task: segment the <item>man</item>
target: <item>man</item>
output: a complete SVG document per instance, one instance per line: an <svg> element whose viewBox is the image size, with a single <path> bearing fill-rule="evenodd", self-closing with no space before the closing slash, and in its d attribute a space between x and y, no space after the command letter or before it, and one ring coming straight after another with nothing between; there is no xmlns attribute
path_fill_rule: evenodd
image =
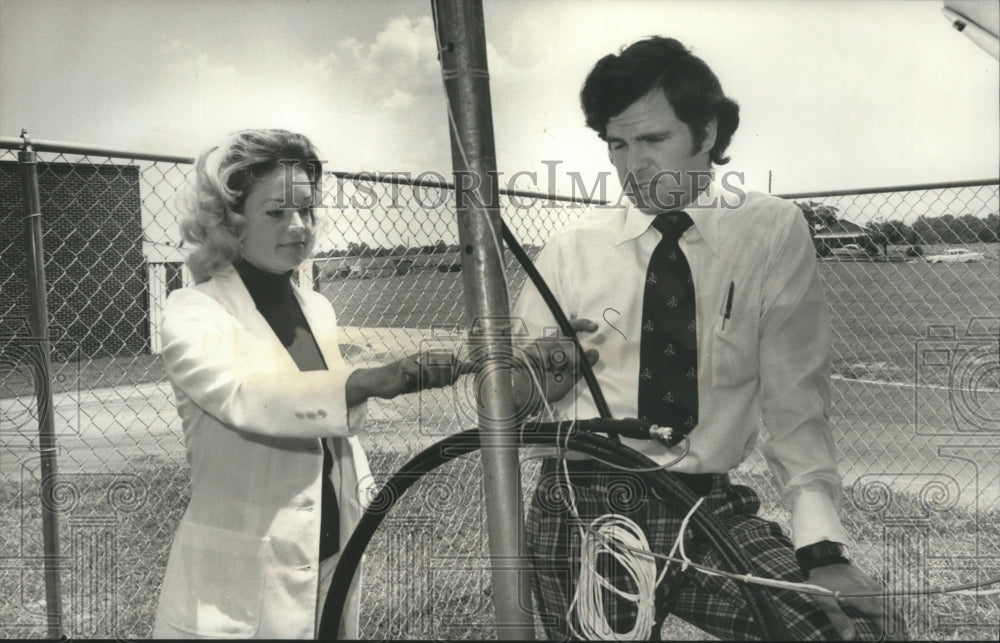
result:
<svg viewBox="0 0 1000 643"><path fill-rule="evenodd" d="M581 339L601 353L594 370L615 418L640 417L675 430L671 446L625 439L625 444L664 464L682 454L685 435L691 450L672 469L704 502L699 511L713 511L764 576L814 584L845 593L881 591L880 585L849 563L845 546L851 543L837 515L842 488L827 418L830 396L830 328L827 308L806 223L794 204L759 193L744 193L733 180L712 185L712 167L729 162L724 153L739 122L738 105L725 96L713 71L675 39L652 37L599 60L587 78L580 96L587 123L605 142L630 205L604 208L556 235L538 257L538 267L571 318L606 321ZM566 618L578 575L579 537L570 513L551 499L564 474L552 458L547 461L527 519L528 545L537 564L534 587L550 638L569 636ZM757 635L736 583L674 565L657 589L655 637L668 611L725 640ZM605 513L625 513L644 529L651 551L666 555L676 538L683 515L660 498L645 497L623 509L607 496L624 474L579 455L568 463L576 508L585 523ZM783 590L773 593L792 639L880 637L883 629L882 604L877 597L839 600ZM727 475L753 450L760 425L769 438L763 449L792 517L792 541L776 525L757 516L759 501L754 490L730 483ZM537 291L528 286L514 310L537 336L555 325ZM580 385L580 395L569 395L554 406L561 419L598 417L597 410ZM635 604L606 595L614 630L628 633L636 619ZM721 563L707 545L694 539L685 548L692 561L714 567ZM629 592L637 589L620 574L614 584Z"/></svg>

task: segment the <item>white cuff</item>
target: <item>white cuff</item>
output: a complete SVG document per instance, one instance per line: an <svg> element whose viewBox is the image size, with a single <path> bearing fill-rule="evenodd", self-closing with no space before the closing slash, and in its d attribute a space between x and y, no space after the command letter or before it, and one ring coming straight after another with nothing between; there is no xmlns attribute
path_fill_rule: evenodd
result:
<svg viewBox="0 0 1000 643"><path fill-rule="evenodd" d="M793 544L795 549L824 540L830 540L850 547L852 543L840 520L837 509L829 495L823 491L812 489L802 489L794 499L791 513L792 535Z"/></svg>

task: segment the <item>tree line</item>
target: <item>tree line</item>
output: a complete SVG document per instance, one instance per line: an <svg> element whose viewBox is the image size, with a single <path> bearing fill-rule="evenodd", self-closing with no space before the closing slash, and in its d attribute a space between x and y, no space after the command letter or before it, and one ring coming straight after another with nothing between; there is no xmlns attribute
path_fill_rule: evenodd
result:
<svg viewBox="0 0 1000 643"><path fill-rule="evenodd" d="M389 247L371 246L365 242L350 242L346 248L335 249L317 252L314 257L351 257L368 258L398 256L409 256L425 254L445 254L459 251L459 246L455 244L446 244L443 240L439 240L433 244L409 247L403 244L399 244Z"/></svg>
<svg viewBox="0 0 1000 643"><path fill-rule="evenodd" d="M946 214L934 217L920 216L911 224L898 219L873 221L864 227L869 236L861 242L874 250L887 245L954 244L967 244L1000 242L1000 214L992 213L984 218L969 214L960 215ZM315 257L350 257L369 258L458 253L461 247L457 244L449 244L439 239L435 243L417 246L399 244L389 247L371 246L365 242L350 242L347 247L318 252ZM804 202L796 201L814 236L823 226L834 227L840 222L838 207L812 201Z"/></svg>
<svg viewBox="0 0 1000 643"><path fill-rule="evenodd" d="M969 214L958 215L948 214L933 217L922 215L910 224L898 219L872 221L864 227L870 236L870 243L877 246L895 245L944 244L968 244L1000 242L1000 214L992 213L984 218ZM802 212L814 237L818 228L834 226L840 222L838 207L810 201L806 202L795 202Z"/></svg>
<svg viewBox="0 0 1000 643"><path fill-rule="evenodd" d="M1000 214L991 213L985 219L969 214L958 216L947 214L936 217L920 216L911 226L899 220L892 220L872 223L871 227L890 244L934 244L938 243L957 244L991 243L1000 242Z"/></svg>

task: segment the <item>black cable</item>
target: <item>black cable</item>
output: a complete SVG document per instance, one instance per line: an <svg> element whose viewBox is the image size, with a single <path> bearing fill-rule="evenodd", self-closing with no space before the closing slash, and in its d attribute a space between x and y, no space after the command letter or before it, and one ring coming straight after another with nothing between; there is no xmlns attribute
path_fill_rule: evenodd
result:
<svg viewBox="0 0 1000 643"><path fill-rule="evenodd" d="M371 502L342 551L323 610L318 639L336 639L351 580L356 572L362 556L375 532L393 506L411 485L424 475L451 460L480 449L480 429L470 429L443 439L415 456L385 483ZM623 467L656 464L643 455L625 446L584 430L572 430L567 438L566 423L537 424L529 431L516 433L522 445L565 445L575 450ZM691 519L691 527L698 531L720 555L724 570L739 573L753 570L740 549L733 541L724 525L710 512L695 512ZM785 640L787 636L784 624L777 615L771 595L763 588L749 584L739 584L747 605L759 628L763 640ZM667 472L643 476L662 501L674 501L685 514L698 501L692 492ZM599 430L609 430L610 424L604 423ZM635 430L635 420L625 428Z"/></svg>
<svg viewBox="0 0 1000 643"><path fill-rule="evenodd" d="M601 418L611 418L612 414L590 364L571 324L555 297L527 254L514 236L505 222L501 218L501 226L502 236L505 242L523 268L550 310L562 333L573 340L578 352L578 362L582 370L582 374L586 382L597 409ZM612 434L613 441L620 442L616 433Z"/></svg>

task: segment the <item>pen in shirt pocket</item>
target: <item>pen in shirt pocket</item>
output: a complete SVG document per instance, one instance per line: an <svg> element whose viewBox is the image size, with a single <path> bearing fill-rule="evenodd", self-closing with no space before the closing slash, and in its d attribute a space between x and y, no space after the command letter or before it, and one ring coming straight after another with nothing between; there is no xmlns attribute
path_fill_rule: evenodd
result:
<svg viewBox="0 0 1000 643"><path fill-rule="evenodd" d="M733 301L735 284L731 280L728 290L723 317L721 329L725 330L726 321L731 318L732 307Z"/></svg>

